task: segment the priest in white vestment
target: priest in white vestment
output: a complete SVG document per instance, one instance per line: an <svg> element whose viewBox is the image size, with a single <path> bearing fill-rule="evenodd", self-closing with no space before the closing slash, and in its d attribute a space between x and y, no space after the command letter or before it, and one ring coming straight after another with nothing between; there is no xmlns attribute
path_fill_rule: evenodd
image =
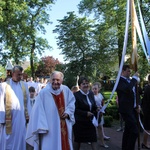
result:
<svg viewBox="0 0 150 150"><path fill-rule="evenodd" d="M54 72L53 72L50 79L50 83L48 83L46 87L42 90L36 98L34 106L33 106L31 114L27 131L26 139L27 143L33 146L34 146L34 150L73 150L72 141L72 127L75 122L74 117L75 104L75 99L73 94L70 89L66 86L62 85L63 79L63 75L60 71L56 71Z"/></svg>
<svg viewBox="0 0 150 150"><path fill-rule="evenodd" d="M26 120L29 114L30 114L31 108L29 94L28 88L27 84L21 81L23 68L19 66L15 66L12 71L12 78L7 82L1 83L0 86L0 150L26 150L26 143L25 139L26 131Z"/></svg>
<svg viewBox="0 0 150 150"><path fill-rule="evenodd" d="M34 83L33 78L34 77L30 77L27 82L28 88L32 86L34 86L35 81Z"/></svg>

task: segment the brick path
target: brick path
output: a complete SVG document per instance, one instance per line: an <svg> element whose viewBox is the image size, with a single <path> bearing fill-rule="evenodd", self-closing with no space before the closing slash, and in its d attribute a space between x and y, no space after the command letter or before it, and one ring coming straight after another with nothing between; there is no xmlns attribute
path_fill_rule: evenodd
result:
<svg viewBox="0 0 150 150"><path fill-rule="evenodd" d="M108 141L106 141L106 143L109 147L108 149L107 147L108 150L121 150L122 137L122 133L124 132L118 132L116 131L119 125L114 125L110 128L104 128L104 130L106 135L111 137L112 138ZM87 144L83 144L82 142L80 150L91 150L91 145ZM98 150L105 150L103 149L107 150L106 149L106 148L105 148L101 147L99 141L98 142ZM142 137L143 133L141 131L140 136L140 143L142 143ZM142 148L138 149L138 143L137 141L135 150L142 150ZM149 144L150 142L150 137L149 139Z"/></svg>

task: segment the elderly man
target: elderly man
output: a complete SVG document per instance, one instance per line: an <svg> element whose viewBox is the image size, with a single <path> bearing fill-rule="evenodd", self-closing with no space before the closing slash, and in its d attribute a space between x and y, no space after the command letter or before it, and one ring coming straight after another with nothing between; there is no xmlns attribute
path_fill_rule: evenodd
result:
<svg viewBox="0 0 150 150"><path fill-rule="evenodd" d="M15 66L12 70L12 78L10 79L6 82L0 84L0 150L26 150L25 133L26 135L26 121L31 110L29 94L27 85L25 82L21 81L23 68L19 66Z"/></svg>
<svg viewBox="0 0 150 150"><path fill-rule="evenodd" d="M63 85L62 84L64 75L60 72L59 71L55 71L51 74L50 81L47 85L39 94L36 98L35 102L31 115L27 132L26 140L30 145L34 146L34 149L49 150L71 150L73 149L72 144L72 126L74 123L74 111L75 107L74 105L75 99L72 92L71 91L67 86Z"/></svg>

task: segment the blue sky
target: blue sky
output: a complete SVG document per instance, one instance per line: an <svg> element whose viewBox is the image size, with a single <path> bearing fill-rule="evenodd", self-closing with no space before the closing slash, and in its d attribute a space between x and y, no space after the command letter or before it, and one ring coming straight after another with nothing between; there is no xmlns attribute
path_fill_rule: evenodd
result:
<svg viewBox="0 0 150 150"><path fill-rule="evenodd" d="M46 25L46 29L47 33L42 36L47 39L49 43L53 48L53 50L51 51L45 51L45 52L42 56L42 57L47 56L53 56L55 59L58 58L60 62L64 62L63 59L63 55L60 55L61 51L61 49L60 51L57 47L55 36L56 38L57 34L55 34L52 32L55 27L58 23L57 20L59 19L63 19L67 14L67 12L74 11L78 16L78 10L77 6L81 0L57 0L54 6L53 4L51 9L52 9L49 14L50 14L50 20L54 23L52 24L51 24L47 26Z"/></svg>

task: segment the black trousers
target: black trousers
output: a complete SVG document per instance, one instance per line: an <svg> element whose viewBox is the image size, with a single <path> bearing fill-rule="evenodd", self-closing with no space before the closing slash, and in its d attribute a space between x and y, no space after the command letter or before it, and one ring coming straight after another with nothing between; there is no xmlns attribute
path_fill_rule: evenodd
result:
<svg viewBox="0 0 150 150"><path fill-rule="evenodd" d="M135 148L136 138L137 140L138 134L138 126L137 122L136 111L134 110L133 112L129 114L123 113L121 113L123 119L125 123L125 127L122 140L122 150L134 150Z"/></svg>

